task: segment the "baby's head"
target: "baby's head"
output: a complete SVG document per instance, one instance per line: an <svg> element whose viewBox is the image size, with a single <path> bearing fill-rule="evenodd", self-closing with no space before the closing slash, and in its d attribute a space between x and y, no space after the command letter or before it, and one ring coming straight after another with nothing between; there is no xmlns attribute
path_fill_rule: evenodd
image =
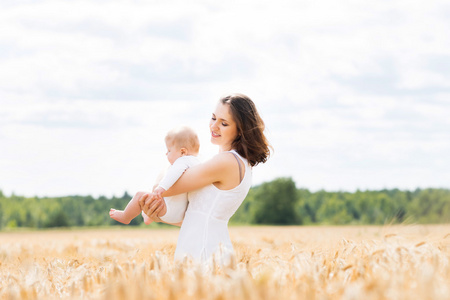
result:
<svg viewBox="0 0 450 300"><path fill-rule="evenodd" d="M171 165L179 158L186 155L191 155L195 156L198 155L200 145L199 140L197 135L191 128L186 126L181 126L183 127L178 127L169 131L166 136L165 141L167 149L168 150L166 154Z"/></svg>

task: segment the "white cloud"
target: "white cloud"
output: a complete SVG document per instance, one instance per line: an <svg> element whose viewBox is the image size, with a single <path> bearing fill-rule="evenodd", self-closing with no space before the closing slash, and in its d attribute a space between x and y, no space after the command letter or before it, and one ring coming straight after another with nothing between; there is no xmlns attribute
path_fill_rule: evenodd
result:
<svg viewBox="0 0 450 300"><path fill-rule="evenodd" d="M266 165L254 169L254 184L280 176L292 176L299 186L308 188L349 189L362 188L448 186L450 165L449 150L450 114L448 72L450 41L446 1L417 2L403 1L360 2L254 1L227 3L204 1L189 2L118 1L69 1L3 2L0 6L0 27L9 29L0 31L0 170L0 186L4 191L31 194L65 194L69 193L120 194L126 189L132 192L147 184L165 163L163 139L165 132L174 125L188 123L200 132L204 158L217 151L209 142L207 123L215 102L222 94L238 91L250 95L255 101L267 125L269 137L276 151Z"/></svg>

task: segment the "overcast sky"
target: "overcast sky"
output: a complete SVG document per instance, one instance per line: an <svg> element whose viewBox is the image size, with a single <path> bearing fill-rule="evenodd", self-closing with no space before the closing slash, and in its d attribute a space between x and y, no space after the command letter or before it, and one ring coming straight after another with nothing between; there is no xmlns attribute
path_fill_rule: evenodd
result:
<svg viewBox="0 0 450 300"><path fill-rule="evenodd" d="M198 131L201 141L201 158L206 159L219 151L209 143L208 121L219 97L231 92L242 92L254 100L266 124L267 134L275 150L269 162L253 169L253 185L281 177L292 177L299 188L352 191L359 189L450 187L450 4L446 1L310 1L300 0L272 1L78 1L4 1L0 1L0 188L6 194L50 196L86 194L111 196L150 188L160 170L166 166L164 138L166 131L179 124L189 125Z"/></svg>

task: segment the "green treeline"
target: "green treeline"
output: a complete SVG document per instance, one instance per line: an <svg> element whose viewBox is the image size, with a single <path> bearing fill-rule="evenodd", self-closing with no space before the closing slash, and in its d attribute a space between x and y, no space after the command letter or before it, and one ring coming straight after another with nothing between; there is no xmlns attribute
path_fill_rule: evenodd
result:
<svg viewBox="0 0 450 300"><path fill-rule="evenodd" d="M253 187L247 197L229 223L236 224L278 224L282 225L337 224L377 224L411 222L416 223L450 223L450 190L444 189L417 189L413 191L402 191L397 189L374 191L338 192L329 192L323 191L311 192L306 189L298 189L291 178L279 178L272 181ZM38 228L123 225L109 218L109 211L111 207L123 209L132 197L126 193L121 197L108 198L104 197L94 198L90 196L70 196L53 198L41 197L26 198L14 195L7 197L0 190L0 229L21 227ZM141 217L137 217L129 224L134 226L143 224Z"/></svg>
<svg viewBox="0 0 450 300"><path fill-rule="evenodd" d="M417 189L413 191L402 191L397 189L376 191L334 192L319 191L313 193L305 189L297 189L294 181L290 178L279 178L270 182L264 183L251 189L246 199L232 219L234 223L253 224L297 224L301 225L320 224L338 225L349 224L377 224L411 222L416 223L450 223L450 189Z"/></svg>
<svg viewBox="0 0 450 300"><path fill-rule="evenodd" d="M6 198L0 190L0 229L21 227L36 228L69 227L120 225L109 217L109 212L110 208L123 209L132 197L126 193L121 197L106 198L102 196L98 198L94 198L91 196L71 196L51 198L43 197L37 197L27 198L14 195ZM131 221L130 225L139 225L143 219L138 217Z"/></svg>

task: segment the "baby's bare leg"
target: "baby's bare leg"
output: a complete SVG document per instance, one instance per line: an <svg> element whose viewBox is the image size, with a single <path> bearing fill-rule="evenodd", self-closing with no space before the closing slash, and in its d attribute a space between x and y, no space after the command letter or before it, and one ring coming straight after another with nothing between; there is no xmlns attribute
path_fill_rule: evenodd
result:
<svg viewBox="0 0 450 300"><path fill-rule="evenodd" d="M141 208L139 204L139 199L146 193L144 192L139 192L134 195L134 196L123 211L114 209L112 207L109 213L110 217L117 221L122 223L125 224L129 224L131 220L137 216L141 213ZM147 224L151 223L149 221L149 223L145 222Z"/></svg>

